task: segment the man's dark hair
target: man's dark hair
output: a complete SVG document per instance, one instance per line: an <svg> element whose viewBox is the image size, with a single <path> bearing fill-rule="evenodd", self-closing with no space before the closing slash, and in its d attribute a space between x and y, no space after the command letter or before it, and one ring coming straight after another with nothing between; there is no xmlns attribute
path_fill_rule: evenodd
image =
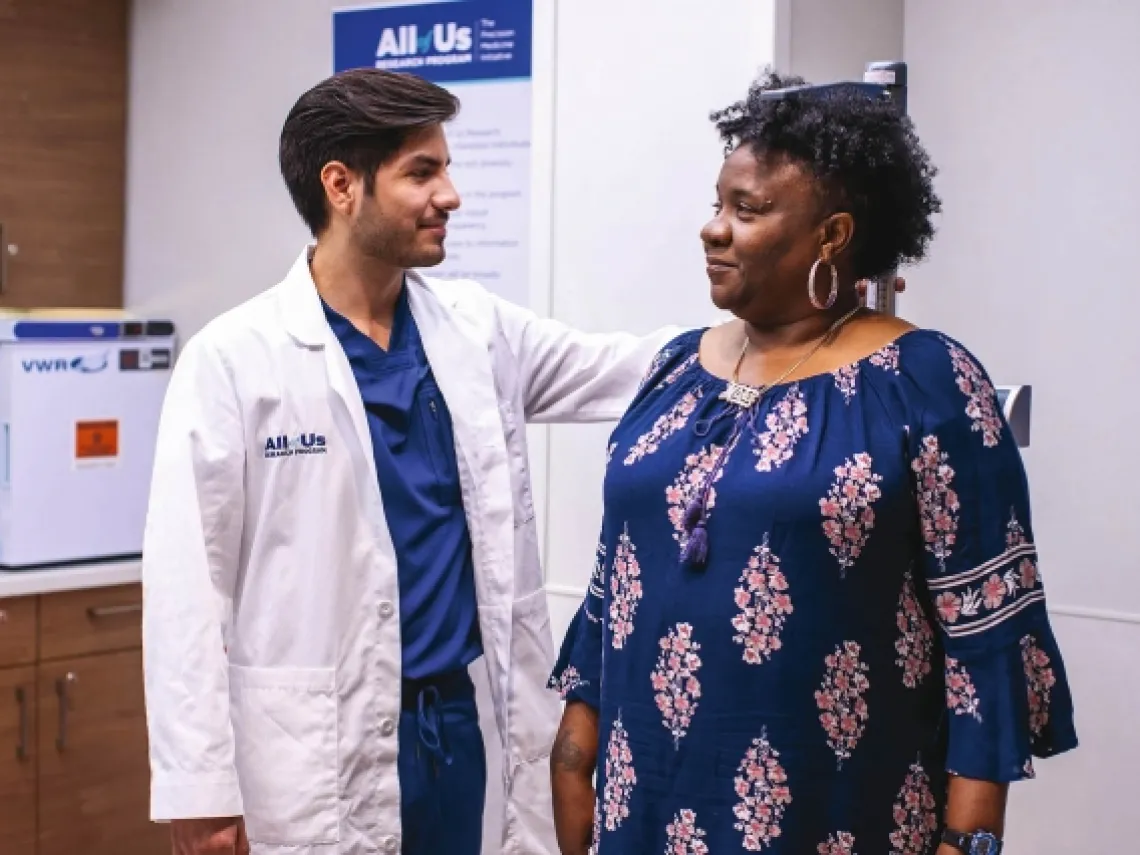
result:
<svg viewBox="0 0 1140 855"><path fill-rule="evenodd" d="M781 155L807 169L818 182L826 214L845 211L856 220L851 252L853 275L858 279L880 277L903 263L921 260L935 231L931 217L942 209L932 184L936 170L917 137L911 121L888 102L849 88L823 94L810 91L777 99L760 97L769 90L805 85L803 78L779 75L769 70L753 84L746 99L710 116L729 151L746 144L759 156Z"/></svg>
<svg viewBox="0 0 1140 855"><path fill-rule="evenodd" d="M375 171L397 153L413 132L450 121L459 111L459 100L447 90L414 75L367 68L344 71L326 79L302 95L289 112L281 132L279 148L280 169L295 206L314 236L325 229L330 218L320 172L330 161L339 161L364 177L366 192L373 193Z"/></svg>

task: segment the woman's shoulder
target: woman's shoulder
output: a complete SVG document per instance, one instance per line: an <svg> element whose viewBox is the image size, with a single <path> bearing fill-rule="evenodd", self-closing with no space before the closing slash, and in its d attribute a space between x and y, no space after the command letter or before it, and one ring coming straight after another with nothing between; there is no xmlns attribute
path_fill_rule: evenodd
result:
<svg viewBox="0 0 1140 855"><path fill-rule="evenodd" d="M686 329L664 345L653 358L640 386L642 391L655 387L665 378L682 372L695 365L698 360L701 340L707 328Z"/></svg>
<svg viewBox="0 0 1140 855"><path fill-rule="evenodd" d="M903 335L896 341L899 378L906 386L906 394L913 408L920 411L927 422L969 421L971 431L983 433L987 446L994 444L1001 431L1000 405L996 388L983 363L969 347L947 333L935 329L917 328Z"/></svg>

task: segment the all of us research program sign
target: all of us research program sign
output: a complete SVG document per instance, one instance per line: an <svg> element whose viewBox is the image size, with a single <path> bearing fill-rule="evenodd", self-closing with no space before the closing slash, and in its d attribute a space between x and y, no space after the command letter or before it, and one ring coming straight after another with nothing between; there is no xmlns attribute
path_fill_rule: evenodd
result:
<svg viewBox="0 0 1140 855"><path fill-rule="evenodd" d="M529 246L532 103L532 0L437 0L433 2L388 3L381 6L337 10L333 14L334 70L367 67L412 73L450 89L461 101L461 113L446 129L453 162L450 172L464 203L450 221L446 261L429 273L444 278L473 278L502 297L525 306L529 301Z"/></svg>

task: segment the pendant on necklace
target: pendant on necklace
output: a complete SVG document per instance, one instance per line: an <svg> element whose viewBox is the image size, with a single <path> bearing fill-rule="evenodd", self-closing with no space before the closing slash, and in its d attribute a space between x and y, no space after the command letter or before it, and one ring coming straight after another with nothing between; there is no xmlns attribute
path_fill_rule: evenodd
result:
<svg viewBox="0 0 1140 855"><path fill-rule="evenodd" d="M720 395L720 399L743 409L750 409L760 397L760 390L754 387L741 384L734 381L729 381L725 389Z"/></svg>

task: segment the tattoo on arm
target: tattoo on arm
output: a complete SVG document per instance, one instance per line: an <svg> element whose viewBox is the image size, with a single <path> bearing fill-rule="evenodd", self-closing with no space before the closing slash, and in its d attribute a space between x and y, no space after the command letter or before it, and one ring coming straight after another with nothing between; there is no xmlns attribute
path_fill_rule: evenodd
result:
<svg viewBox="0 0 1140 855"><path fill-rule="evenodd" d="M564 729L559 732L552 750L552 757L556 770L575 773L583 771L589 760L584 751L574 740L572 732L568 729Z"/></svg>

